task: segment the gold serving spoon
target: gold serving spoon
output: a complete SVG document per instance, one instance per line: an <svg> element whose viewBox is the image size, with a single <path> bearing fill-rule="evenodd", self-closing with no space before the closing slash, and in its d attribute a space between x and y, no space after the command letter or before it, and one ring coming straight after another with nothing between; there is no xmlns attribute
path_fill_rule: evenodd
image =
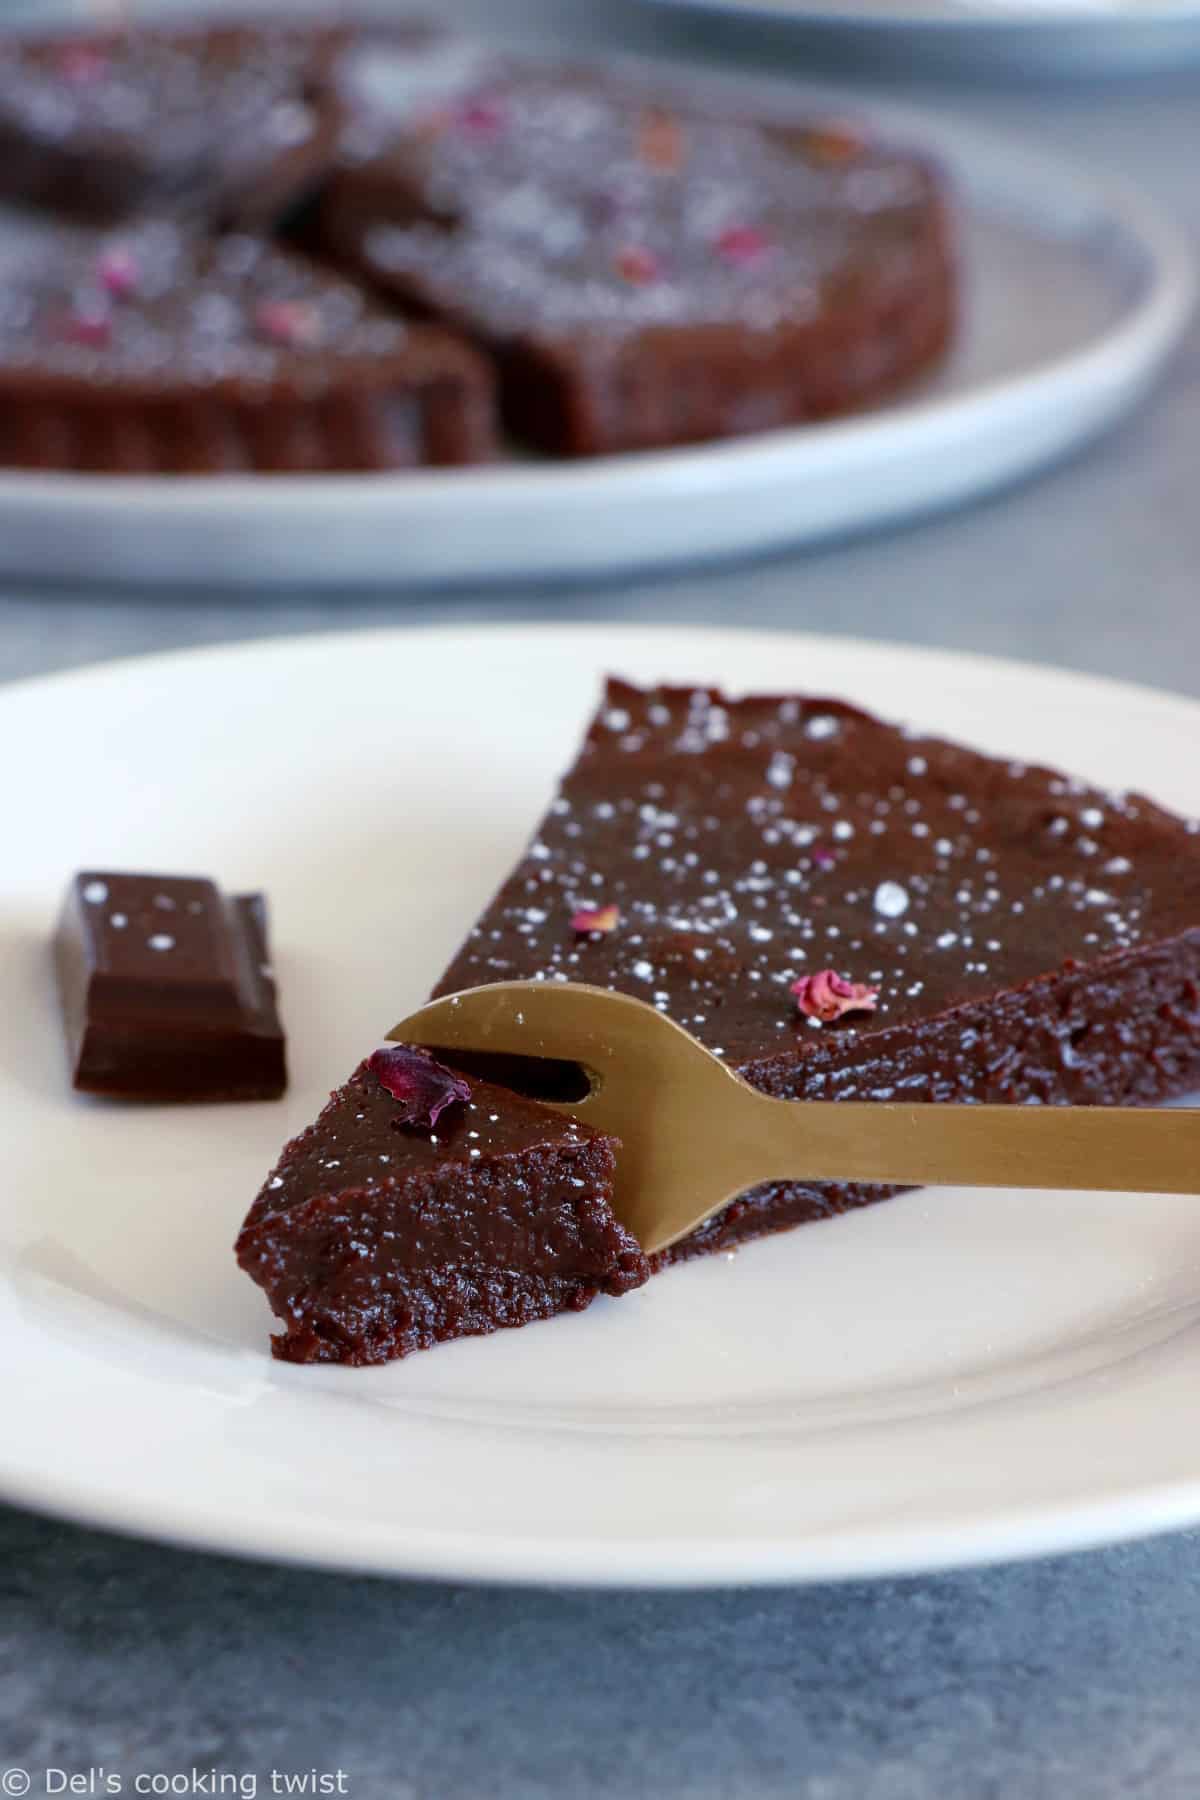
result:
<svg viewBox="0 0 1200 1800"><path fill-rule="evenodd" d="M690 1233L743 1190L769 1180L802 1179L910 1185L992 1186L1200 1193L1200 1110L780 1100L759 1093L679 1025L643 1001L596 986L556 982L506 982L472 989L431 1002L397 1025L388 1037L452 1054L547 1059L583 1069L582 1098L548 1104L622 1140L612 1207L647 1252L658 1251Z"/></svg>

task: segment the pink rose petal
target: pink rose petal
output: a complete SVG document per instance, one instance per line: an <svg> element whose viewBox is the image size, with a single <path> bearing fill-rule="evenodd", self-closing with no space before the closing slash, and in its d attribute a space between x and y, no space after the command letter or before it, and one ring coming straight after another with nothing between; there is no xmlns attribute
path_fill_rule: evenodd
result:
<svg viewBox="0 0 1200 1800"><path fill-rule="evenodd" d="M310 346L319 342L321 337L320 315L312 303L301 300L268 300L259 303L254 310L254 324L260 335L281 346L296 347Z"/></svg>
<svg viewBox="0 0 1200 1800"><path fill-rule="evenodd" d="M77 308L63 312L58 318L55 327L57 335L65 341L88 348L101 349L108 347L112 337L111 319L106 311Z"/></svg>
<svg viewBox="0 0 1200 1800"><path fill-rule="evenodd" d="M490 138L496 136L503 128L506 122L505 110L497 99L484 95L479 95L464 102L459 108L456 115L456 123L467 135L478 138Z"/></svg>
<svg viewBox="0 0 1200 1800"><path fill-rule="evenodd" d="M436 1125L441 1114L449 1105L470 1100L471 1089L467 1081L439 1063L427 1051L404 1045L392 1044L376 1050L369 1059L369 1066L382 1085L402 1107L397 1123Z"/></svg>
<svg viewBox="0 0 1200 1800"><path fill-rule="evenodd" d="M751 225L731 226L719 234L715 245L719 254L725 261L735 266L746 266L760 261L771 249L771 242L761 230Z"/></svg>
<svg viewBox="0 0 1200 1800"><path fill-rule="evenodd" d="M136 293L141 277L141 271L137 259L130 250L122 246L115 245L102 252L97 263L97 279L107 293L118 299L128 298Z"/></svg>
<svg viewBox="0 0 1200 1800"><path fill-rule="evenodd" d="M825 969L802 977L791 985L790 992L795 996L798 1011L804 1016L828 1023L849 1012L874 1012L877 1007L879 990L863 984L849 982L832 970Z"/></svg>
<svg viewBox="0 0 1200 1800"><path fill-rule="evenodd" d="M611 903L595 908L580 907L573 914L571 920L571 929L580 935L594 933L608 934L617 927L620 917L620 912L617 904Z"/></svg>
<svg viewBox="0 0 1200 1800"><path fill-rule="evenodd" d="M56 59L57 72L67 81L81 85L96 80L105 73L109 62L108 54L97 45L85 42L66 42L60 46Z"/></svg>
<svg viewBox="0 0 1200 1800"><path fill-rule="evenodd" d="M659 260L653 251L644 246L632 245L619 250L615 259L617 271L623 279L633 285L646 285L657 280L661 272Z"/></svg>

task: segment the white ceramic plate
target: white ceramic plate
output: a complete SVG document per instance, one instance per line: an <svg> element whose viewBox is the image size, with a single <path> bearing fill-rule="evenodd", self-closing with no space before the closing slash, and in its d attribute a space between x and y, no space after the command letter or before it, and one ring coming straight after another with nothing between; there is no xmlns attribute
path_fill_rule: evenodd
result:
<svg viewBox="0 0 1200 1800"><path fill-rule="evenodd" d="M0 1491L17 1501L122 1529L263 1556L398 1573L589 1583L780 1581L921 1569L1092 1543L1200 1518L1200 1212L1189 1198L930 1191L667 1274L636 1295L528 1329L454 1345L372 1372L289 1368L269 1360L266 1301L235 1266L229 1249L244 1210L285 1136L307 1123L334 1082L423 994L521 846L575 742L603 671L839 693L1006 752L1066 763L1107 784L1138 784L1185 808L1199 805L1200 706L1142 690L961 656L793 636L593 628L361 634L188 654L57 677L0 693L0 766L22 775L7 786L0 1029L0 1361L7 1371ZM75 866L212 871L223 883L267 889L292 1052L293 1088L282 1104L126 1109L69 1095L46 949L60 893Z"/></svg>
<svg viewBox="0 0 1200 1800"><path fill-rule="evenodd" d="M793 23L834 42L876 66L921 65L989 77L1001 72L1034 76L1141 74L1173 69L1200 58L1200 7L1195 0L654 0L659 4L724 15L740 20Z"/></svg>
<svg viewBox="0 0 1200 1800"><path fill-rule="evenodd" d="M885 523L964 500L1047 463L1108 425L1145 391L1186 324L1194 292L1190 254L1148 204L1035 154L946 121L871 104L864 109L881 127L940 152L962 192L966 322L947 368L890 406L849 419L698 448L559 465L527 463L477 470L344 477L124 478L0 473L0 572L86 581L232 583L402 583L604 572L735 554ZM812 104L846 111L847 96L817 93Z"/></svg>

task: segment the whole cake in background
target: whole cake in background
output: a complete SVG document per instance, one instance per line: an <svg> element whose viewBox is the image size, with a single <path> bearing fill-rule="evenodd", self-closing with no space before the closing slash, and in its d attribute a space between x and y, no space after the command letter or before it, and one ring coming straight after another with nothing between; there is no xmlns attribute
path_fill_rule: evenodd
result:
<svg viewBox="0 0 1200 1800"><path fill-rule="evenodd" d="M550 456L590 455L742 436L871 404L936 362L951 338L957 300L945 181L931 162L840 124L777 116L726 87L684 94L647 64L576 66L514 58L416 24L383 29L226 23L169 30L128 27L52 39L0 38L0 199L21 206L0 227L0 402L20 418L0 435L0 462L14 467L135 473L351 471L490 460L501 433Z"/></svg>
<svg viewBox="0 0 1200 1800"><path fill-rule="evenodd" d="M797 127L704 111L645 72L615 74L482 58L472 77L449 94L426 94L401 129L344 157L320 203L318 242L367 279L471 337L496 360L508 429L550 455L594 454L736 436L843 412L878 398L934 361L946 347L953 321L954 281L942 181L929 163L840 127Z"/></svg>

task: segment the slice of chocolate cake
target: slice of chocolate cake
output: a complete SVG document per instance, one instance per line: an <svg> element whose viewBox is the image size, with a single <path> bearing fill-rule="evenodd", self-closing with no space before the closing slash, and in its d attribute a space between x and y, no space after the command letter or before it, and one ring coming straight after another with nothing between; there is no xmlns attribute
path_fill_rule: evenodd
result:
<svg viewBox="0 0 1200 1800"><path fill-rule="evenodd" d="M260 26L225 24L183 30L128 28L41 40L8 37L0 41L0 196L98 221L167 210L220 224L267 223L307 189L330 161L343 115L335 96L332 66L344 35L337 28L265 23Z"/></svg>
<svg viewBox="0 0 1200 1800"><path fill-rule="evenodd" d="M835 699L763 696L731 701L715 689L638 688L615 681L536 837L439 984L439 994L506 978L589 981L643 997L681 1023L764 1092L785 1098L1117 1104L1155 1102L1200 1085L1200 829L1137 795L1107 793L1050 770L999 759L889 725ZM617 1146L501 1087L474 1082L453 1123L418 1132L397 1116L391 1090L366 1063L311 1130L289 1147L255 1204L239 1244L239 1259L289 1326L275 1353L296 1360L375 1361L460 1334L524 1321L639 1284L648 1270L886 1198L895 1189L824 1182L774 1182L740 1197L692 1236L647 1262L610 1214L608 1180Z"/></svg>
<svg viewBox="0 0 1200 1800"><path fill-rule="evenodd" d="M436 328L407 323L350 284L253 236L206 238L167 220L143 220L112 232L30 219L0 235L0 466L110 473L192 473L366 471L486 460L494 446L490 373L472 350Z"/></svg>
<svg viewBox="0 0 1200 1800"><path fill-rule="evenodd" d="M633 1237L614 1220L609 1202L617 1142L542 1106L482 1082L457 1076L421 1053L392 1045L363 1062L310 1128L286 1147L250 1211L235 1248L240 1265L265 1291L286 1332L271 1339L275 1356L292 1362L378 1363L455 1338L516 1326L587 1306L599 1292L620 1295L646 1281L649 1267Z"/></svg>
<svg viewBox="0 0 1200 1800"><path fill-rule="evenodd" d="M1200 1088L1200 832L1142 797L1104 793L1071 778L901 730L835 700L769 697L729 700L713 689L638 689L615 681L538 835L439 984L439 993L511 977L585 981L628 991L666 1011L764 1091L782 1097L1136 1104ZM885 1197L888 1189L797 1181L750 1192L658 1260L670 1262Z"/></svg>
<svg viewBox="0 0 1200 1800"><path fill-rule="evenodd" d="M551 454L576 455L703 441L829 416L871 401L934 361L946 347L955 308L943 179L925 160L839 128L757 121L730 111L728 98L674 92L656 73L614 72L479 58L464 70L441 45L434 66L454 70L440 90L432 76L409 104L407 120L381 145L377 127L357 140L322 195L317 232L329 252L388 291L473 337L498 361L507 423L517 434Z"/></svg>

